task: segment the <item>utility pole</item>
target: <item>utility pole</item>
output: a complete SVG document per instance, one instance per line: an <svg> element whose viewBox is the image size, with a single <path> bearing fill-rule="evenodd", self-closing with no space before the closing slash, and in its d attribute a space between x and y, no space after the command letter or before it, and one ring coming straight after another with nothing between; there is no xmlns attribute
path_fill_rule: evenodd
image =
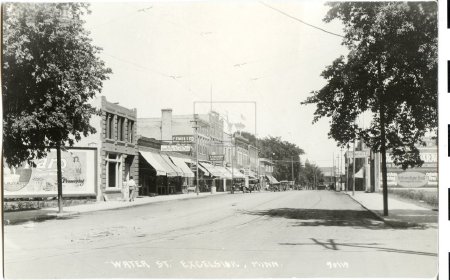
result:
<svg viewBox="0 0 450 280"><path fill-rule="evenodd" d="M231 189L231 193L234 194L234 162L235 148L235 142L233 145L233 134L231 137L232 144L231 149L232 150L231 157L231 168L232 174Z"/></svg>
<svg viewBox="0 0 450 280"><path fill-rule="evenodd" d="M355 193L355 145L356 139L354 139L353 144L353 159L352 166L353 172L352 189L352 194L354 197Z"/></svg>
<svg viewBox="0 0 450 280"><path fill-rule="evenodd" d="M338 153L337 159L338 161L338 175L337 173L338 178L337 181L338 179L339 188L342 189L342 183L341 179L342 169L342 156Z"/></svg>
<svg viewBox="0 0 450 280"><path fill-rule="evenodd" d="M196 145L196 189L197 197L199 194L199 163L198 159L199 147L199 142L198 127L197 118L195 114L194 113L195 127Z"/></svg>
<svg viewBox="0 0 450 280"><path fill-rule="evenodd" d="M61 144L59 141L56 147L57 153L57 179L58 199L58 212L61 213L63 212L63 206L62 187L62 175L61 156Z"/></svg>
<svg viewBox="0 0 450 280"><path fill-rule="evenodd" d="M295 182L294 175L294 158L292 155L291 159L292 159L291 163L292 173L292 181Z"/></svg>
<svg viewBox="0 0 450 280"><path fill-rule="evenodd" d="M335 191L337 191L338 190L336 184L335 164L334 152L333 151L333 155L332 160L333 158L332 165L332 174L334 186Z"/></svg>
<svg viewBox="0 0 450 280"><path fill-rule="evenodd" d="M349 183L349 157L348 159L349 151L349 146L347 143L347 155L345 159L346 167L346 185L345 189L346 193L348 191Z"/></svg>
<svg viewBox="0 0 450 280"><path fill-rule="evenodd" d="M341 166L339 174L340 187L342 188L342 172L344 168L342 160L343 158L342 150L343 151L342 147L341 146L340 161L340 166Z"/></svg>

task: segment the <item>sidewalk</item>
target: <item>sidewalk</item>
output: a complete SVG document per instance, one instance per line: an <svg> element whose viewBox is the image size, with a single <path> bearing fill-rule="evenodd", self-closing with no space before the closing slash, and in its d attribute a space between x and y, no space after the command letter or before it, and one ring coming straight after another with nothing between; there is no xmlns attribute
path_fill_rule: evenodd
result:
<svg viewBox="0 0 450 280"><path fill-rule="evenodd" d="M76 215L84 213L99 211L117 209L127 208L154 203L168 201L201 198L211 196L228 194L228 192L218 192L213 194L209 193L201 193L198 195L195 193L184 194L164 195L152 197L137 197L134 202L124 201L107 201L109 202L100 201L95 203L69 206L64 207L62 213L58 213L58 207L49 208L45 208L34 210L16 211L3 213L4 223L6 225L22 223L28 221L39 221L58 218L62 218L68 216Z"/></svg>
<svg viewBox="0 0 450 280"><path fill-rule="evenodd" d="M433 210L418 206L414 204L399 200L388 195L388 216L383 216L383 198L382 193L368 193L360 191L356 191L353 197L352 192L347 192L347 195L363 206L365 208L373 213L383 220L389 225L396 227L408 227L421 226L419 227L428 226L437 226L438 220L438 212Z"/></svg>

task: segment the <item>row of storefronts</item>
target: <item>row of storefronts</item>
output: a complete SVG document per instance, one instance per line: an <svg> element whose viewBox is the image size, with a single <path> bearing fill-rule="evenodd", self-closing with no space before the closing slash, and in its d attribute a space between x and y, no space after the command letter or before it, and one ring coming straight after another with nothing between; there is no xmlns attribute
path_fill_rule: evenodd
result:
<svg viewBox="0 0 450 280"><path fill-rule="evenodd" d="M391 157L387 155L387 184L389 188L403 188L407 189L422 188L438 188L438 150L436 140L431 137L424 139L424 144L418 147L423 164L417 167L404 169L394 163ZM356 147L355 156L355 173L354 177L355 183L355 190L371 192L381 191L382 187L381 164L381 154L372 152L361 140ZM353 186L353 175L351 163L353 160L353 152L350 151L345 154L346 164L345 163L346 170L345 175L342 176L341 181L346 182L349 186ZM346 184L344 183L342 189Z"/></svg>
<svg viewBox="0 0 450 280"><path fill-rule="evenodd" d="M208 115L196 116L173 116L171 109L164 109L160 119L138 119L136 109L129 109L112 102L107 101L105 97L98 97L93 104L102 111L101 115L92 116L91 124L98 132L84 138L73 147L63 151L63 196L95 197L99 200L121 200L127 189L127 182L132 178L139 187L139 195L162 195L188 192L198 186L200 191L230 191L233 184L257 184L264 186L278 182L272 176L273 162L258 158L258 150L249 144L245 138L236 134L228 135L223 131L223 123L216 113L212 112ZM18 168L10 168L4 165L4 198L53 196L57 194L56 176L56 153L52 150L46 158L37 161L37 167L32 167L25 164ZM154 134L159 131L159 135Z"/></svg>

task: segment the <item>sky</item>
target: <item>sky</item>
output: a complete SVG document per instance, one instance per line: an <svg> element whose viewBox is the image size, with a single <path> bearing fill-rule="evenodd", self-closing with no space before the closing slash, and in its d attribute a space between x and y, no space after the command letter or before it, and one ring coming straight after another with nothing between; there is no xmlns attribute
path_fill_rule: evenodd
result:
<svg viewBox="0 0 450 280"><path fill-rule="evenodd" d="M159 117L163 108L173 108L173 114L205 113L212 108L230 121L243 123L247 132L256 133L258 137L274 136L296 144L307 153L301 156L302 162L306 159L320 166L333 166L333 157L340 153L334 141L328 138L329 120L324 119L313 125L314 105L299 105L315 90L319 90L327 82L319 75L336 58L348 52L341 44L342 38L308 26L276 11L267 6L271 6L308 23L338 34L343 34L342 25L338 21L327 23L322 21L328 9L323 2L310 0L284 1L265 1L183 1L108 3L92 3L91 8L92 13L86 17L86 27L91 33L93 43L103 49L100 56L113 71L109 80L105 81L102 93L109 101L116 102L128 108L137 108L138 118Z"/></svg>

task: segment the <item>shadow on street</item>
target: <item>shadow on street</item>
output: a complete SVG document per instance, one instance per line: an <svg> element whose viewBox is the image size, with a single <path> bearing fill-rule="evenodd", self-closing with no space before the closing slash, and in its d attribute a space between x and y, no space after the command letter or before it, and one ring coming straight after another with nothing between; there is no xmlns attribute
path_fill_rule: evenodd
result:
<svg viewBox="0 0 450 280"><path fill-rule="evenodd" d="M8 212L4 213L4 217L3 221L4 225L18 225L27 223L31 222L38 223L45 222L45 221L57 219L58 220L67 220L78 219L79 215L56 216L57 212L54 210L40 209L42 210L32 210L26 211Z"/></svg>
<svg viewBox="0 0 450 280"><path fill-rule="evenodd" d="M314 242L306 243L279 243L280 245L295 246L307 246L316 245L321 246L326 249L333 250L340 250L340 247L362 248L367 249L373 249L377 251L397 253L404 254L411 254L424 256L428 256L437 257L437 253L433 253L417 251L398 249L393 248L379 247L380 243L343 243L335 242L334 239L328 239L328 241L320 241L314 238L309 238Z"/></svg>
<svg viewBox="0 0 450 280"><path fill-rule="evenodd" d="M429 225L416 223L407 221L403 221L393 218L385 223L384 221L371 212L364 210L343 210L321 209L284 208L278 208L261 211L239 211L243 214L266 216L270 217L291 219L299 221L291 226L336 226L360 228L375 229L386 229L390 228L401 229L425 229L429 227ZM422 220L429 220L429 221L433 220L433 215L431 215L426 219L424 215L431 211L413 211L407 211L407 213L412 216L417 215L422 215ZM391 212L392 217L395 217L394 211Z"/></svg>

